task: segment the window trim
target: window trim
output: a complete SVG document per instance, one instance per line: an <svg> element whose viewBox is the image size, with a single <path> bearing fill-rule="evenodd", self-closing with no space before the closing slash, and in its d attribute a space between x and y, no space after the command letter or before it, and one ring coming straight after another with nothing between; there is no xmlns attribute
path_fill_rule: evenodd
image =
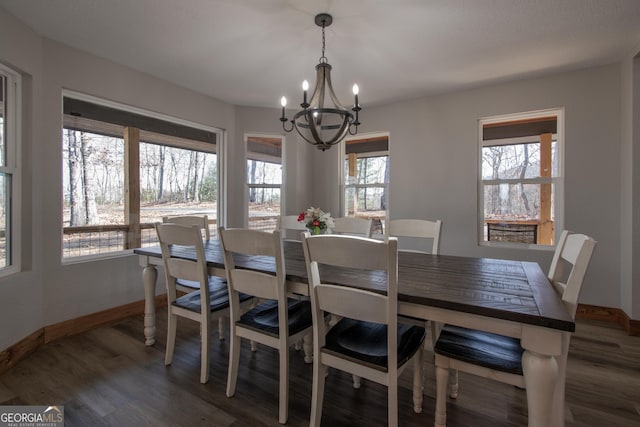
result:
<svg viewBox="0 0 640 427"><path fill-rule="evenodd" d="M7 78L7 92L5 96L6 111L4 113L6 136L5 134L6 154L6 166L0 166L0 172L5 172L11 174L11 188L9 216L9 225L6 229L7 249L6 253L9 258L9 266L0 269L0 277L6 277L22 271L22 237L20 232L22 228L21 216L22 200L22 171L21 167L22 155L22 78L20 74L0 62L0 72ZM7 122L7 112L9 119Z"/></svg>
<svg viewBox="0 0 640 427"><path fill-rule="evenodd" d="M227 132L223 129L187 120L161 113L109 100L73 90L63 88L60 99L61 103L60 117L61 129L64 129L64 111L62 107L65 98L71 98L115 109L134 114L142 115L176 124L211 132L216 134L217 178L218 184L217 222L220 226L226 224L227 203L226 178L226 156ZM126 249L118 251L67 258L64 257L61 244L60 260L62 265L67 265L121 257L131 255L134 249ZM62 223L59 234L62 240ZM186 149L198 149L193 146Z"/></svg>
<svg viewBox="0 0 640 427"><path fill-rule="evenodd" d="M486 247L553 251L556 245L547 245L527 243L484 241L484 185L489 184L496 184L512 182L534 184L550 183L554 185L553 199L554 213L554 243L558 239L561 232L564 228L564 146L564 107L487 117L478 119L478 129L477 170L476 174L477 184L477 246ZM547 178L539 177L535 178L515 179L483 180L482 175L482 151L484 146L510 145L528 142L540 142L531 136L483 141L483 126L489 124L533 119L546 116L556 116L556 129L555 138L557 145L556 151L558 167L557 177Z"/></svg>

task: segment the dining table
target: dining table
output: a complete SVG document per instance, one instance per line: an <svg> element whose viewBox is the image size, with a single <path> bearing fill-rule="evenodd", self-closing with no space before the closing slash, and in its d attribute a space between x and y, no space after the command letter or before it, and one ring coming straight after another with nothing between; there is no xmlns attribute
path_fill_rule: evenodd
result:
<svg viewBox="0 0 640 427"><path fill-rule="evenodd" d="M481 330L518 338L527 357L523 357L523 371L525 379L530 427L563 426L564 422L565 358L561 357L575 327L575 323L539 265L535 262L447 255L436 255L398 251L398 311L399 315ZM157 266L163 265L160 245L134 249L143 270L143 279L145 298L144 331L146 346L155 344L155 329ZM320 271L323 283L347 284L376 292L386 292L385 272L364 272L353 269L322 266ZM307 271L301 241L283 241L287 289L290 293L308 295ZM219 240L213 239L204 243L209 275L225 277L223 254ZM275 274L275 265L272 258L259 256L235 256L236 266ZM170 248L176 256L195 260L195 250L179 246ZM305 361L313 360L306 349Z"/></svg>

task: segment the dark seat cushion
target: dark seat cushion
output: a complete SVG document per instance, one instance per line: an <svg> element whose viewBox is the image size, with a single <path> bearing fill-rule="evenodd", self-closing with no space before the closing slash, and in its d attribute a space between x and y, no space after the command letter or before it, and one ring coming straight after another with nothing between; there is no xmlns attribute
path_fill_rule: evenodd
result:
<svg viewBox="0 0 640 427"><path fill-rule="evenodd" d="M237 324L267 333L277 337L279 334L279 327L278 304L277 300L269 300L260 304L242 315ZM309 300L300 300L289 298L287 299L288 309L288 317L289 335L295 334L311 326L312 322L311 306Z"/></svg>
<svg viewBox="0 0 640 427"><path fill-rule="evenodd" d="M388 366L387 325L354 320L353 319L343 318L327 333L326 338L325 350L333 353L364 362L386 371ZM398 324L398 349L398 366L401 366L409 360L422 345L426 336L424 327Z"/></svg>
<svg viewBox="0 0 640 427"><path fill-rule="evenodd" d="M229 307L229 299L228 288L226 280L214 276L210 276L209 280L210 308L211 312L222 310ZM200 297L201 292L198 290L186 294L176 299L173 305L195 312L200 313L201 307ZM240 301L243 302L252 298L250 295L240 294ZM193 284L197 282L189 282Z"/></svg>
<svg viewBox="0 0 640 427"><path fill-rule="evenodd" d="M521 361L523 350L518 339L486 332L449 325L445 325L434 347L434 352L450 358L500 371L519 375L523 374Z"/></svg>

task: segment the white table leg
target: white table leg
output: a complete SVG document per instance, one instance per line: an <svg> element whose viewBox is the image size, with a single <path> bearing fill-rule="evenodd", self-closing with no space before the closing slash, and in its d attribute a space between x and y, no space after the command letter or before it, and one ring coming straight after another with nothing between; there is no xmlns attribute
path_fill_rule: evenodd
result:
<svg viewBox="0 0 640 427"><path fill-rule="evenodd" d="M145 346L151 346L155 343L156 323L156 314L155 291L157 276L157 270L155 266L151 264L147 264L143 270L143 279L145 299L144 324Z"/></svg>
<svg viewBox="0 0 640 427"><path fill-rule="evenodd" d="M550 426L555 427L563 427L564 425L565 388L566 378L566 368L569 345L571 334L567 333L563 335L563 349L562 356L557 357L558 371L558 375L555 390L552 410L551 415Z"/></svg>
<svg viewBox="0 0 640 427"><path fill-rule="evenodd" d="M558 367L556 358L552 356L542 355L526 350L522 357L522 365L525 378L526 389L528 408L528 427L545 427L550 425L550 421L556 383L558 376Z"/></svg>

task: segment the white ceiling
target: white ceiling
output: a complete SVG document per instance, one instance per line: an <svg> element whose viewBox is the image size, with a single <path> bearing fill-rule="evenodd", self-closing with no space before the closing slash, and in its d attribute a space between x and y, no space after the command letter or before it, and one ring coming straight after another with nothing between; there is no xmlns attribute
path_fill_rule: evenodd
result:
<svg viewBox="0 0 640 427"><path fill-rule="evenodd" d="M300 82L304 79L314 82L315 68L321 54L321 29L314 24L314 16L322 11L332 14L335 20L326 33L326 56L333 67L333 82L339 98L349 101L351 84L358 82L363 107L505 81L616 62L640 47L640 0L131 0L0 0L0 5L43 36L108 59L236 105L278 107L280 96L285 95L294 103L301 102Z"/></svg>

